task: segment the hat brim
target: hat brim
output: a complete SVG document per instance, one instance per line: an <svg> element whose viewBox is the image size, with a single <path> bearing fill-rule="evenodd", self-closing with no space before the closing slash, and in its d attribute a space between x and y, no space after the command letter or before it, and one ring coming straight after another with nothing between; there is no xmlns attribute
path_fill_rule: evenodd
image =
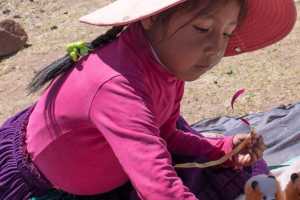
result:
<svg viewBox="0 0 300 200"><path fill-rule="evenodd" d="M117 0L112 3L89 14L84 16L79 19L81 22L93 25L104 26L115 26L126 25L154 15L177 5L186 1L187 0L152 0L148 1L134 0Z"/></svg>
<svg viewBox="0 0 300 200"><path fill-rule="evenodd" d="M294 26L297 19L297 12L294 0L247 0L247 14L243 22L236 30L227 47L226 56L233 56L238 54L252 51L260 49L266 47L279 41L289 34Z"/></svg>
<svg viewBox="0 0 300 200"><path fill-rule="evenodd" d="M297 13L294 0L246 0L247 13L243 22L236 30L231 38L226 51L225 56L231 56L260 49L277 42L286 36L293 28L297 18ZM133 0L118 0L110 4L87 15L80 18L80 22L101 26L115 26L126 25L154 15L186 1L187 0L153 0L149 1Z"/></svg>

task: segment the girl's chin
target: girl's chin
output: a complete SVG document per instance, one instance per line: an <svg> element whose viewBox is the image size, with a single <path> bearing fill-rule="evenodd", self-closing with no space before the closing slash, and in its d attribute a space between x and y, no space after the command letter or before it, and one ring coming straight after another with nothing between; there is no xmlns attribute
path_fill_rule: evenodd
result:
<svg viewBox="0 0 300 200"><path fill-rule="evenodd" d="M201 75L205 73L206 72L199 74L195 74L197 73L187 76L181 76L179 77L177 76L178 79L189 82L197 80Z"/></svg>

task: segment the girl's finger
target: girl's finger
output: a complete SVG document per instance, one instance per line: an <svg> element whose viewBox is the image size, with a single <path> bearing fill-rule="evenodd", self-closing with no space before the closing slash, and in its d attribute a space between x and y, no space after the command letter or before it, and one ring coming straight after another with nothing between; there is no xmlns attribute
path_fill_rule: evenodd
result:
<svg viewBox="0 0 300 200"><path fill-rule="evenodd" d="M243 158L245 158L241 155L237 155L236 158L236 162L237 164L242 166L243 164Z"/></svg>
<svg viewBox="0 0 300 200"><path fill-rule="evenodd" d="M259 149L259 154L260 152L259 157L259 159L262 159L263 158L264 150L265 149Z"/></svg>
<svg viewBox="0 0 300 200"><path fill-rule="evenodd" d="M263 151L265 147L264 143L262 142L260 141L262 140L258 140L256 144L254 145L253 145L252 149L256 151L258 150Z"/></svg>
<svg viewBox="0 0 300 200"><path fill-rule="evenodd" d="M251 148L255 146L257 143L258 145L258 138L259 136L255 134L255 135L251 137Z"/></svg>
<svg viewBox="0 0 300 200"><path fill-rule="evenodd" d="M254 140L254 143L256 141L259 136L260 135L258 135L255 133L251 135L253 140Z"/></svg>
<svg viewBox="0 0 300 200"><path fill-rule="evenodd" d="M266 148L265 144L261 144L256 148L258 149L263 153L266 149Z"/></svg>
<svg viewBox="0 0 300 200"><path fill-rule="evenodd" d="M257 144L254 148L257 152L259 152L259 156L263 156L261 155L260 154L263 154L264 150L265 152L266 147L267 146L263 143L261 142Z"/></svg>
<svg viewBox="0 0 300 200"><path fill-rule="evenodd" d="M257 159L261 159L263 155L263 151L261 149L257 148L256 147L253 151L256 156Z"/></svg>
<svg viewBox="0 0 300 200"><path fill-rule="evenodd" d="M261 136L259 141L259 145L260 149L264 150L262 151L266 150L266 145L265 145L263 137Z"/></svg>
<svg viewBox="0 0 300 200"><path fill-rule="evenodd" d="M244 165L249 165L250 161L251 163L251 158L250 154L247 154L241 157L241 164Z"/></svg>
<svg viewBox="0 0 300 200"><path fill-rule="evenodd" d="M262 136L258 136L260 137L257 137L255 144L253 144L253 148L258 148L262 150L263 151L264 151L266 147L263 140Z"/></svg>
<svg viewBox="0 0 300 200"><path fill-rule="evenodd" d="M243 165L242 165L239 157L241 156L234 156L234 162L235 164L234 169L238 170L242 168Z"/></svg>
<svg viewBox="0 0 300 200"><path fill-rule="evenodd" d="M258 155L257 157L256 153L252 153L251 156L251 163L253 163L257 161L258 159ZM254 152L255 152L255 151L254 150Z"/></svg>

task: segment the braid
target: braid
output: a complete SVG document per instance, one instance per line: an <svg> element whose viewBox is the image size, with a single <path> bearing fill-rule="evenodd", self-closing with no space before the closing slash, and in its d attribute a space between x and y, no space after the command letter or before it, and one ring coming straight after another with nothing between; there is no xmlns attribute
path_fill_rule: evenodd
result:
<svg viewBox="0 0 300 200"><path fill-rule="evenodd" d="M94 40L90 43L90 47L91 49L95 49L99 47L101 47L110 42L114 40L123 29L125 27L121 26L115 26L117 27L113 27L106 32L105 34L101 35Z"/></svg>
<svg viewBox="0 0 300 200"><path fill-rule="evenodd" d="M75 62L70 58L69 54L66 54L65 56L55 61L41 70L37 73L29 84L27 89L29 90L29 94L36 92L40 89L47 83L52 80L70 70L75 66ZM90 43L87 44L88 46L91 50L95 50L97 48L102 47L114 40L123 29L125 27L121 26L117 26L119 27L113 27L98 37Z"/></svg>

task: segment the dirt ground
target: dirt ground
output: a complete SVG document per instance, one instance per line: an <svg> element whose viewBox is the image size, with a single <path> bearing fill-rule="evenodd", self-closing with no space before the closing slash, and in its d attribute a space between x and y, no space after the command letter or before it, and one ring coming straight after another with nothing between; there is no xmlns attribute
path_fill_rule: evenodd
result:
<svg viewBox="0 0 300 200"><path fill-rule="evenodd" d="M219 65L196 81L186 84L186 91L182 105L182 113L189 122L195 122L202 119L225 115L235 116L248 113L265 111L282 104L292 104L300 101L300 21L298 16L296 27L288 37L275 45L255 52L231 58L227 58ZM28 95L25 89L35 72L45 65L64 55L66 43L80 40L89 41L101 33L104 29L79 23L78 18L109 2L108 0L92 0L86 1L64 0L0 0L0 20L10 18L14 19L22 24L29 35L28 48L24 49L13 56L0 62L0 123L9 116L27 106L37 99L38 95ZM230 108L230 100L235 91L241 88L246 88L246 93L239 99L234 114ZM300 11L300 4L297 3L298 11Z"/></svg>

